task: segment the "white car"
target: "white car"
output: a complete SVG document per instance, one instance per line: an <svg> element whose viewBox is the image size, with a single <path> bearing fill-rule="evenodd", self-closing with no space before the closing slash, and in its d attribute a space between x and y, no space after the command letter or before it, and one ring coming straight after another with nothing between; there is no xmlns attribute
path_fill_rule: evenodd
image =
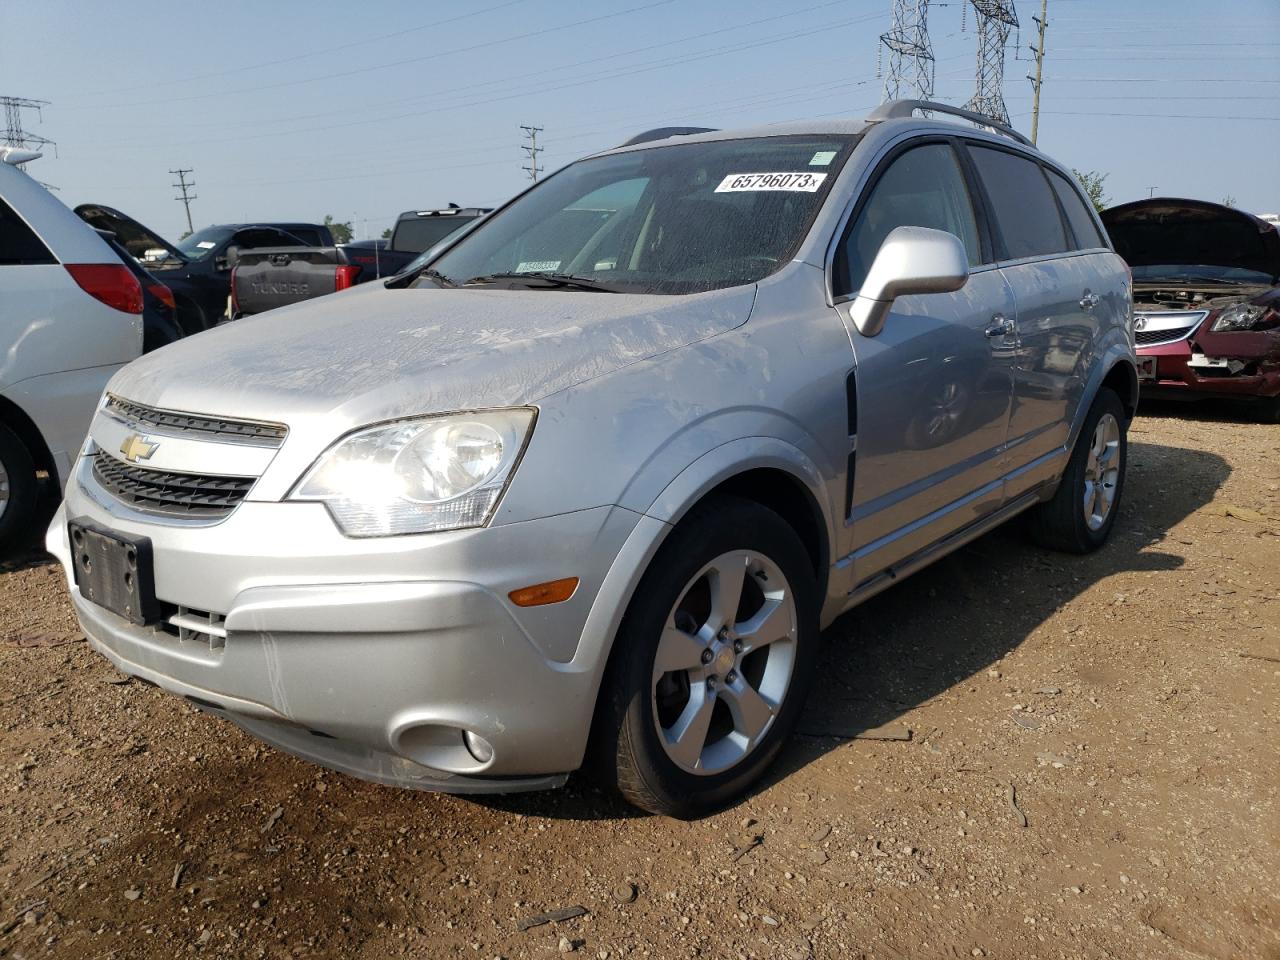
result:
<svg viewBox="0 0 1280 960"><path fill-rule="evenodd" d="M16 165L41 156L32 150L0 146L0 558L25 542L35 523L41 487L53 483L61 491L84 439L97 402L110 375L141 354L143 297L140 283L108 245L93 229Z"/></svg>

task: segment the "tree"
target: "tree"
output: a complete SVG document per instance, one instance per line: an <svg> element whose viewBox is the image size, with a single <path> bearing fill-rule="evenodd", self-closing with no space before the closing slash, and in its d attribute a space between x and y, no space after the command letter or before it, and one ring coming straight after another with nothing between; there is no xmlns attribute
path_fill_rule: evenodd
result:
<svg viewBox="0 0 1280 960"><path fill-rule="evenodd" d="M1236 206L1236 198L1232 195L1228 194L1221 201L1222 205L1233 208Z"/></svg>
<svg viewBox="0 0 1280 960"><path fill-rule="evenodd" d="M392 235L392 228L385 228L381 235L381 238L389 240Z"/></svg>
<svg viewBox="0 0 1280 960"><path fill-rule="evenodd" d="M350 222L336 222L331 214L326 214L323 220L323 224L328 227L333 237L335 242L340 244L351 242L353 235L353 230Z"/></svg>
<svg viewBox="0 0 1280 960"><path fill-rule="evenodd" d="M192 230L184 230L178 238L180 241L184 240L192 234Z"/></svg>
<svg viewBox="0 0 1280 960"><path fill-rule="evenodd" d="M1109 198L1105 195L1104 184L1109 174L1092 171L1082 171L1073 169L1073 173L1079 181L1096 210L1100 213L1105 209Z"/></svg>

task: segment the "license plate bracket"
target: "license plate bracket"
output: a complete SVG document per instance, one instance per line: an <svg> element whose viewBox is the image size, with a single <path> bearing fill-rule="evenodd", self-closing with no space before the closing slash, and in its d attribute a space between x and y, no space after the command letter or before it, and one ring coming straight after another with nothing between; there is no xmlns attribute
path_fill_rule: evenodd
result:
<svg viewBox="0 0 1280 960"><path fill-rule="evenodd" d="M85 523L72 521L68 524L72 553L74 578L82 597L135 624L147 626L160 620L160 606L155 596L151 541L147 537L131 538Z"/></svg>
<svg viewBox="0 0 1280 960"><path fill-rule="evenodd" d="M1139 380L1157 380L1157 357L1137 357L1137 373Z"/></svg>

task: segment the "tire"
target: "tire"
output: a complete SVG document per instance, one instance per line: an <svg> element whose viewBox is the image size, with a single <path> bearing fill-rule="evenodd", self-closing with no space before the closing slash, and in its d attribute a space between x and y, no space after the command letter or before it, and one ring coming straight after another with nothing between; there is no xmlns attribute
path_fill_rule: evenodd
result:
<svg viewBox="0 0 1280 960"><path fill-rule="evenodd" d="M22 440L4 424L0 422L0 559L7 559L30 544L35 526L39 490L33 458Z"/></svg>
<svg viewBox="0 0 1280 960"><path fill-rule="evenodd" d="M773 761L798 718L817 662L819 595L812 563L798 536L779 515L752 502L724 496L697 507L666 539L641 581L621 624L601 693L591 750L597 774L632 804L649 812L688 819L721 807L748 789ZM732 616L724 614L736 585L740 602ZM671 670L659 673L658 655Z"/></svg>
<svg viewBox="0 0 1280 960"><path fill-rule="evenodd" d="M1029 529L1034 540L1044 546L1061 551L1082 554L1094 551L1106 543L1120 507L1127 465L1127 422L1123 405L1116 392L1104 387L1098 393L1089 411L1053 499L1035 506L1030 512Z"/></svg>

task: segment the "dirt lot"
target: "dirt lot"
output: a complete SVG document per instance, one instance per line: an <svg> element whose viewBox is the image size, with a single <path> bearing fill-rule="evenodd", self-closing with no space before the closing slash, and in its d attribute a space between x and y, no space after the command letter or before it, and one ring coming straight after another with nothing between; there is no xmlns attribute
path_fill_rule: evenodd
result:
<svg viewBox="0 0 1280 960"><path fill-rule="evenodd" d="M766 787L732 809L698 823L636 816L577 778L562 792L481 802L374 787L294 760L148 686L122 680L80 640L58 569L40 559L0 576L0 957L552 957L565 950L589 957L1113 957L1280 958L1280 427L1164 411L1136 422L1124 511L1108 549L1084 559L1032 549L1012 530L991 535L861 608L829 630L825 677L803 726L811 732L907 726L911 741L795 737ZM539 912L581 905L586 915L521 931L519 922Z"/></svg>

